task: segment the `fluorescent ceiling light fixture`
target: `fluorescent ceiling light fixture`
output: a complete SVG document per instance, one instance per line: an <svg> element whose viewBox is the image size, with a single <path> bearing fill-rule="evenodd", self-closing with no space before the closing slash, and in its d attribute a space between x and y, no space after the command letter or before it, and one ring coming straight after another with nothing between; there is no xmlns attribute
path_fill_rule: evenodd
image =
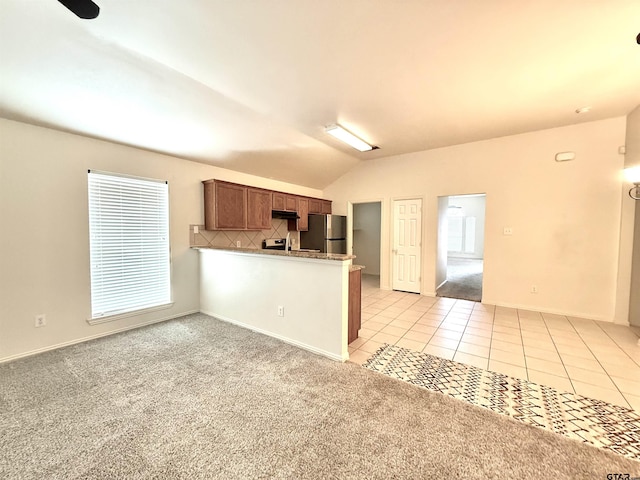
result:
<svg viewBox="0 0 640 480"><path fill-rule="evenodd" d="M378 148L369 144L350 132L345 129L339 125L335 124L326 127L325 131L336 138L356 149L362 152L367 151Z"/></svg>

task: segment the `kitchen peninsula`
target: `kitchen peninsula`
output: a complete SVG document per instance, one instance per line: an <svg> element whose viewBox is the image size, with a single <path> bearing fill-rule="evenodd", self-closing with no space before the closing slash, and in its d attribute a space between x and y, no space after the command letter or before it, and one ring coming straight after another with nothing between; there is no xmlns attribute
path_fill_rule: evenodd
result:
<svg viewBox="0 0 640 480"><path fill-rule="evenodd" d="M309 252L266 250L224 247L196 247L200 253L200 303L202 312L212 316L274 337L338 361L348 360L349 294L349 273L362 267L352 266L353 255L331 254Z"/></svg>

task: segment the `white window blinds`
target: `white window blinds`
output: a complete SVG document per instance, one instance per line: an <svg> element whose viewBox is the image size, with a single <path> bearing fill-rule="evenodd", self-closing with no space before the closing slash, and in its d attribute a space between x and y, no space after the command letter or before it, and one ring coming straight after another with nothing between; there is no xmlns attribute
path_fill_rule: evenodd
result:
<svg viewBox="0 0 640 480"><path fill-rule="evenodd" d="M93 319L164 305L171 302L168 185L164 182L89 171L88 175L92 314Z"/></svg>

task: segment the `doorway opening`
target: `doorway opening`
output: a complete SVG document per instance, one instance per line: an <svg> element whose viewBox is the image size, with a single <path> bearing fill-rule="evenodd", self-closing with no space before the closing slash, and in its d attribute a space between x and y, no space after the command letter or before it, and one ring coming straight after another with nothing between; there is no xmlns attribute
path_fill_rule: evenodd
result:
<svg viewBox="0 0 640 480"><path fill-rule="evenodd" d="M484 240L486 201L486 194L473 194L438 197L438 250L436 272L436 296L476 301L481 301L484 264Z"/></svg>
<svg viewBox="0 0 640 480"><path fill-rule="evenodd" d="M380 288L381 243L381 225L382 205L380 201L375 202L353 203L352 244L352 253L356 256L355 263L366 267L362 271L362 285L363 289L370 288Z"/></svg>

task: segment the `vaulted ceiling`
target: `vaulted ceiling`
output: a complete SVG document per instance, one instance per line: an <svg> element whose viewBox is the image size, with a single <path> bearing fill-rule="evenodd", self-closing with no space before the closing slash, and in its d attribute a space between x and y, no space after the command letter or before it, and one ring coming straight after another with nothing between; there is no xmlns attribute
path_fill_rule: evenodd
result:
<svg viewBox="0 0 640 480"><path fill-rule="evenodd" d="M80 20L56 0L0 0L0 116L86 135L315 188L323 188L360 161L626 114L640 103L640 46L635 42L640 29L640 1L636 0L403 0L95 0L102 10L95 20ZM324 126L338 122L381 149L360 154L325 134ZM590 112L578 115L575 109L589 105Z"/></svg>

